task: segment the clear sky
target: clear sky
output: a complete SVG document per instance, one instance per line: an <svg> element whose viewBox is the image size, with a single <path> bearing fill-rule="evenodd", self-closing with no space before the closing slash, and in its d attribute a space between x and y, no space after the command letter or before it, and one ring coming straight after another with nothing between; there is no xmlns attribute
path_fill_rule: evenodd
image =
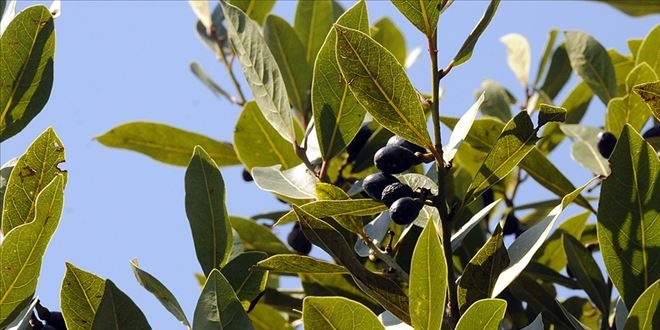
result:
<svg viewBox="0 0 660 330"><path fill-rule="evenodd" d="M129 266L129 259L138 258L141 266L169 287L191 319L200 289L193 274L199 270L184 207L184 168L165 165L137 153L104 147L91 139L118 125L129 121L144 120L164 123L230 142L240 108L214 95L195 78L188 68L191 61L198 61L219 84L229 88L230 84L223 68L194 34L195 17L186 1L63 1L61 16L56 21L56 48L54 88L46 108L24 131L1 144L0 163L20 154L47 126L53 126L65 145L67 158L63 166L70 172L65 194L65 206L60 226L47 250L37 291L45 306L59 310L59 290L67 261L81 268L112 280L141 307L154 329L178 329L177 322L156 299L136 282ZM460 116L474 101L474 94L484 79L493 79L507 87L519 98L523 95L521 87L506 65L506 50L499 37L517 31L529 39L532 51L531 79L535 78L539 59L550 28L586 30L607 48L615 48L627 55L626 39L641 38L657 23L657 16L642 18L629 17L601 3L576 1L507 1L502 2L494 19L478 43L471 60L453 70L442 82L446 90L441 109L447 115ZM447 64L488 5L487 1L457 1L439 20L440 65ZM228 191L227 198L229 213L242 216L283 209L284 205L241 179L241 167L222 168ZM408 49L425 46L425 38L387 1L368 1L370 22L387 15L404 31ZM554 157L576 186L586 182L591 173L570 160L568 143L563 143ZM428 54L424 53L409 71L413 84L422 91L430 91ZM595 98L587 113L587 124L602 126L605 107ZM291 22L296 2L279 0L274 11ZM529 191L535 200L551 197L547 191L532 187ZM19 1L19 10L35 2ZM286 236L287 228L277 228L275 233ZM352 2L342 2L346 9Z"/></svg>

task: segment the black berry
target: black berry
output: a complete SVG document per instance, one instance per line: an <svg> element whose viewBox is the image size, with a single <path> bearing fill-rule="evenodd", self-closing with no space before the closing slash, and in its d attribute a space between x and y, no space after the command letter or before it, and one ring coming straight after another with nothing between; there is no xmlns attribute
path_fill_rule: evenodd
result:
<svg viewBox="0 0 660 330"><path fill-rule="evenodd" d="M609 158L613 151L617 141L616 135L615 137L611 132L606 131L600 132L597 136L597 146L600 153L604 158Z"/></svg>
<svg viewBox="0 0 660 330"><path fill-rule="evenodd" d="M420 146L406 140L399 136L395 135L388 140L387 145L391 145L400 146L405 148L415 153L415 152L426 153L426 149Z"/></svg>
<svg viewBox="0 0 660 330"><path fill-rule="evenodd" d="M347 145L346 150L348 154L347 162L350 162L356 159L360 152L362 150L373 133L373 132L368 126L364 125L360 129L355 136L351 142Z"/></svg>
<svg viewBox="0 0 660 330"><path fill-rule="evenodd" d="M51 314L50 319L46 319L46 324L54 327L55 329L60 330L67 330L64 319L61 312L51 312Z"/></svg>
<svg viewBox="0 0 660 330"><path fill-rule="evenodd" d="M656 137L660 137L660 125L657 125L650 128L642 134L642 136L644 139L648 139Z"/></svg>
<svg viewBox="0 0 660 330"><path fill-rule="evenodd" d="M506 218L503 228L503 234L505 235L509 235L517 233L519 230L520 224L519 220L513 213L509 213Z"/></svg>
<svg viewBox="0 0 660 330"><path fill-rule="evenodd" d="M394 202L389 209L391 219L397 224L402 225L406 225L412 223L417 217L419 213L423 206L422 200L417 200L410 197L402 197Z"/></svg>
<svg viewBox="0 0 660 330"><path fill-rule="evenodd" d="M413 197L413 191L411 187L407 185L400 182L396 182L385 187L381 194L381 198L385 205L389 207L397 200L403 197Z"/></svg>
<svg viewBox="0 0 660 330"><path fill-rule="evenodd" d="M412 165L419 164L420 161L413 152L403 147L394 145L386 145L377 151L374 157L374 165L384 173L393 174L404 172L409 169Z"/></svg>
<svg viewBox="0 0 660 330"><path fill-rule="evenodd" d="M304 235L301 228L299 223L296 222L287 237L287 242L293 249L301 254L305 255L309 254L312 248L312 244Z"/></svg>
<svg viewBox="0 0 660 330"><path fill-rule="evenodd" d="M400 181L393 176L388 174L382 173L376 173L368 176L363 180L362 185L365 192L372 198L377 200L381 200L382 192L389 185Z"/></svg>
<svg viewBox="0 0 660 330"><path fill-rule="evenodd" d="M253 178L251 174L247 169L243 169L242 176L242 177L245 182L249 182L253 181Z"/></svg>

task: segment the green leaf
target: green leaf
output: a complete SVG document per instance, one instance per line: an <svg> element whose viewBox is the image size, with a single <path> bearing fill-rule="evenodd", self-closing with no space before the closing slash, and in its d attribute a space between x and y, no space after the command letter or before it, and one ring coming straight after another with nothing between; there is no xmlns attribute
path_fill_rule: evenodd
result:
<svg viewBox="0 0 660 330"><path fill-rule="evenodd" d="M600 99L606 106L610 99L617 96L616 81L616 77L612 61L605 48L592 37L586 33L579 31L565 31L565 45L572 67L576 72Z"/></svg>
<svg viewBox="0 0 660 330"><path fill-rule="evenodd" d="M198 19L203 25L206 29L210 29L212 24L212 20L209 5L209 0L188 0L188 3Z"/></svg>
<svg viewBox="0 0 660 330"><path fill-rule="evenodd" d="M255 267L259 262L267 258L267 254L262 252L252 251L240 254L228 262L221 270L222 275L224 276L234 290L238 299L241 303L246 311L248 311L253 301L257 300L265 289L268 276L268 270L258 269Z"/></svg>
<svg viewBox="0 0 660 330"><path fill-rule="evenodd" d="M193 62L190 64L190 68L194 75L206 86L216 95L221 95L231 102L234 103L239 103L240 101L233 96L228 92L216 83L206 72L201 65L197 62Z"/></svg>
<svg viewBox="0 0 660 330"><path fill-rule="evenodd" d="M512 118L511 108L511 104L513 104L517 101L515 99L508 90L493 80L484 80L479 91L477 91L477 95L484 95L484 101L479 110L485 115L496 117L503 121L507 121Z"/></svg>
<svg viewBox="0 0 660 330"><path fill-rule="evenodd" d="M597 233L605 265L612 282L622 297L627 307L630 309L641 293L660 277L660 251L655 247L660 246L660 236L655 234L660 232L659 212L660 196L657 192L657 184L660 179L660 161L655 151L632 127L626 125L609 160L613 169L612 174L602 183L598 212Z"/></svg>
<svg viewBox="0 0 660 330"><path fill-rule="evenodd" d="M274 57L279 67L290 100L293 106L299 113L301 117L307 120L310 104L310 90L312 79L312 69L306 59L303 45L295 31L286 20L278 16L273 15L269 15L266 19L264 27L264 38Z"/></svg>
<svg viewBox="0 0 660 330"><path fill-rule="evenodd" d="M498 182L512 171L515 166L522 161L529 152L533 149L536 142L539 138L536 135L537 131L534 127L532 122L527 112L522 111L509 121L504 128L471 184L467 195L464 201L469 202L479 196L487 189Z"/></svg>
<svg viewBox="0 0 660 330"><path fill-rule="evenodd" d="M191 152L196 145L201 145L220 166L228 166L240 164L231 144L217 141L202 135L163 124L147 122L130 122L118 126L95 138L102 144L108 147L120 148L135 151L167 164L179 166L187 166Z"/></svg>
<svg viewBox="0 0 660 330"><path fill-rule="evenodd" d="M314 63L326 36L331 29L334 21L333 16L329 14L333 13L333 2L328 0L306 0L299 1L296 9L294 21L294 28L303 44L308 63Z"/></svg>
<svg viewBox="0 0 660 330"><path fill-rule="evenodd" d="M66 324L69 330L87 330L91 329L96 312L102 299L106 284L105 280L93 274L80 269L73 265L67 262L66 265L66 271L60 293L60 303Z"/></svg>
<svg viewBox="0 0 660 330"><path fill-rule="evenodd" d="M392 54L367 35L359 31L337 25L334 26L337 33L337 60L344 78L347 82L350 89L363 107L382 125L394 133L413 143L423 146L429 149L433 148L426 126L426 121L418 94L408 78L404 69ZM381 70L385 66L389 70Z"/></svg>
<svg viewBox="0 0 660 330"><path fill-rule="evenodd" d="M498 205L501 199L499 199L486 206L482 209L476 213L459 229L451 236L451 242L452 252L455 252L462 243L463 240L468 234L483 218L487 216L494 207Z"/></svg>
<svg viewBox="0 0 660 330"><path fill-rule="evenodd" d="M135 303L110 280L105 280L105 286L103 296L98 306L91 329L96 330L130 329L141 330L151 329L144 314Z"/></svg>
<svg viewBox="0 0 660 330"><path fill-rule="evenodd" d="M478 23L469 35L457 53L452 61L454 67L464 63L471 58L473 50L477 42L481 35L489 24L495 14L501 0L492 0Z"/></svg>
<svg viewBox="0 0 660 330"><path fill-rule="evenodd" d="M645 37L639 47L635 61L635 65L645 62L651 66L657 74L660 74L660 61L658 58L657 51L660 47L660 25L656 25Z"/></svg>
<svg viewBox="0 0 660 330"><path fill-rule="evenodd" d="M576 124L581 121L588 107L593 96L593 94L588 86L584 82L580 82L572 89L561 105L561 107L566 109L567 111L565 124ZM543 138L537 145L537 147L542 153L546 154L553 150L563 140L565 136L561 130L559 123L548 123L543 130L542 134Z"/></svg>
<svg viewBox="0 0 660 330"><path fill-rule="evenodd" d="M608 312L610 303L609 294L604 280L600 270L590 251L585 248L583 244L574 237L569 235L562 235L563 245L567 258L568 266L575 277L577 281L601 312Z"/></svg>
<svg viewBox="0 0 660 330"><path fill-rule="evenodd" d="M190 324L182 308L176 298L167 287L149 273L139 268L137 259L132 259L130 262L131 267L136 278L139 284L155 296L164 307L180 322L184 325L190 328Z"/></svg>
<svg viewBox="0 0 660 330"><path fill-rule="evenodd" d="M610 0L594 0L596 1L603 2L615 8L628 15L637 17L642 16L651 15L655 14L660 13L660 3L653 1L632 1Z"/></svg>
<svg viewBox="0 0 660 330"><path fill-rule="evenodd" d="M614 98L609 102L605 125L607 130L618 136L626 123L631 124L636 130L640 131L647 122L651 112L645 103L643 99L631 94L635 85L656 81L658 77L651 67L645 62L638 65L630 71L626 78L626 95L622 97L618 97Z"/></svg>
<svg viewBox="0 0 660 330"><path fill-rule="evenodd" d="M291 142L296 142L289 100L283 78L276 61L261 33L259 25L239 9L222 1L221 6L225 16L229 39L243 69L244 75L259 108L267 120L284 139Z"/></svg>
<svg viewBox="0 0 660 330"><path fill-rule="evenodd" d="M623 330L650 329L658 324L659 307L660 299L659 300L660 292L660 280L657 280L642 293L634 304L630 312L623 328Z"/></svg>
<svg viewBox="0 0 660 330"><path fill-rule="evenodd" d="M564 310L566 316L571 318L572 324L577 329L597 329L600 325L602 318L602 313L587 299L574 296L567 299L560 304Z"/></svg>
<svg viewBox="0 0 660 330"><path fill-rule="evenodd" d="M388 209L382 202L381 202L370 199L352 199L350 200L336 200L316 201L305 204L301 206L301 209L313 216L320 218L346 215L363 216L377 214ZM296 216L294 211L291 211L278 220L275 226L292 222L297 220Z"/></svg>
<svg viewBox="0 0 660 330"><path fill-rule="evenodd" d="M191 229L197 257L204 274L209 274L212 269L225 264L230 254L232 241L232 232L225 204L226 196L224 181L221 174L216 165L203 148L196 146L185 174L185 208Z"/></svg>
<svg viewBox="0 0 660 330"><path fill-rule="evenodd" d="M633 87L633 91L640 96L651 110L652 113L656 120L660 120L660 81L653 82L637 85Z"/></svg>
<svg viewBox="0 0 660 330"><path fill-rule="evenodd" d="M0 39L0 57L4 59L0 63L0 71L2 78L2 88L0 88L0 142L4 141L22 130L42 110L49 98L53 82L53 62L55 47L55 38L53 17L47 7L39 5L27 8L12 19Z"/></svg>
<svg viewBox="0 0 660 330"><path fill-rule="evenodd" d="M256 167L262 167L280 164L283 169L288 169L301 163L300 158L296 154L291 143L283 138L268 122L268 121L254 101L246 103L235 126L233 140L236 153L241 162L249 169Z"/></svg>
<svg viewBox="0 0 660 330"><path fill-rule="evenodd" d="M592 179L584 185L578 188L564 197L561 202L548 213L546 219L538 223L530 228L517 238L509 247L507 251L510 258L510 264L499 276L491 294L491 298L495 297L501 293L524 269L532 259L535 254L549 235L554 224L563 211L594 179Z"/></svg>
<svg viewBox="0 0 660 330"><path fill-rule="evenodd" d="M472 305L481 299L490 297L496 282L499 275L508 265L510 260L504 244L504 237L500 226L497 226L494 233L483 246L474 256L464 270L459 283L458 294L458 302L460 310L464 312Z"/></svg>
<svg viewBox="0 0 660 330"><path fill-rule="evenodd" d="M374 25L375 30L372 34L373 39L389 50L402 65L405 63L407 55L405 39L403 34L392 21L392 20L387 17L383 17L377 21ZM341 22L338 22L338 24L351 27Z"/></svg>
<svg viewBox="0 0 660 330"><path fill-rule="evenodd" d="M244 249L248 251L263 251L270 255L290 253L289 249L282 242L268 227L262 225L251 219L248 219L235 216L230 216L229 219L232 227L238 234L243 244Z"/></svg>
<svg viewBox="0 0 660 330"><path fill-rule="evenodd" d="M550 289L547 285L545 286L538 282L533 278L528 275L523 273L513 282L509 288L513 295L527 302L528 310L533 314L535 312L542 312L543 318L549 324L554 324L555 328L564 329L575 329L571 324L558 301L555 298L555 293L549 291Z"/></svg>
<svg viewBox="0 0 660 330"><path fill-rule="evenodd" d="M564 43L563 43L557 47L552 54L550 65L541 89L549 98L554 99L571 77L572 69L566 47Z"/></svg>
<svg viewBox="0 0 660 330"><path fill-rule="evenodd" d="M281 169L281 165L275 165L268 167L254 167L251 173L254 179L255 184L262 190L270 192L294 199L311 199L315 197L315 187L319 180L315 175L311 173L303 163L299 165L283 171Z"/></svg>
<svg viewBox="0 0 660 330"><path fill-rule="evenodd" d="M543 126L551 122L565 122L567 113L567 110L561 107L554 106L546 104L541 104L539 109L538 126Z"/></svg>
<svg viewBox="0 0 660 330"><path fill-rule="evenodd" d="M274 308L264 304L257 304L248 315L252 323L256 330L294 330L290 323L284 318L280 312Z"/></svg>
<svg viewBox="0 0 660 330"><path fill-rule="evenodd" d="M376 315L363 305L359 303L343 297L306 297L303 302L303 313L304 327L307 329L324 329L347 330L383 330L385 329L376 316Z"/></svg>
<svg viewBox="0 0 660 330"><path fill-rule="evenodd" d="M14 310L22 306L24 301L29 302L35 292L40 271L42 259L48 244L58 225L63 206L64 177L58 174L50 183L46 185L36 198L35 205L34 220L28 223L20 225L6 234L0 246L0 263L2 267L0 274L0 323L5 323Z"/></svg>
<svg viewBox="0 0 660 330"><path fill-rule="evenodd" d="M325 222L311 215L297 206L293 205L293 209L297 216L304 234L313 244L320 247L348 269L357 285L366 293L404 322L410 323L410 316L408 310L408 297L396 283L386 277L375 274L365 268L357 258L353 250L349 245L341 234Z"/></svg>
<svg viewBox="0 0 660 330"><path fill-rule="evenodd" d="M322 157L327 160L341 152L348 144L359 130L362 124L366 112L349 89L347 82L342 77L335 51L337 39L337 35L332 29L327 35L316 60L314 67L314 77L312 83L312 109L314 117L315 128ZM338 24L353 28L366 33L370 32L366 5L365 1L359 1L338 19Z"/></svg>
<svg viewBox="0 0 660 330"><path fill-rule="evenodd" d="M507 51L507 64L523 87L526 88L529 83L529 77L531 57L531 52L529 44L527 40L523 35L516 33L510 33L500 38L500 41L505 44Z"/></svg>
<svg viewBox="0 0 660 330"><path fill-rule="evenodd" d="M445 298L447 287L447 264L445 258L444 251L434 225L433 221L429 221L420 236L416 244L412 257L410 275L410 286L409 290L410 302L410 315L413 327L417 329L440 329L443 320L444 308L439 307L445 305Z"/></svg>
<svg viewBox="0 0 660 330"><path fill-rule="evenodd" d="M550 268L556 271L564 269L567 263L567 257L562 245L562 235L569 235L575 237L580 237L585 227L587 221L590 215L590 212L586 211L572 217L563 221L543 244L534 257L537 262Z"/></svg>
<svg viewBox="0 0 660 330"><path fill-rule="evenodd" d="M440 14L441 0L416 1L392 0L391 1L404 16L416 27L429 38L434 37L437 27L438 21Z"/></svg>
<svg viewBox="0 0 660 330"><path fill-rule="evenodd" d="M486 330L498 330L503 320L507 305L507 301L500 299L482 299L471 305L460 318L456 327L457 330L481 329Z"/></svg>
<svg viewBox="0 0 660 330"><path fill-rule="evenodd" d="M10 174L4 194L0 231L7 234L14 228L20 225L31 222L35 218L36 204L36 199L44 187L60 174L66 183L66 173L57 166L66 160L63 144L52 128L48 128L34 140L27 150L18 160Z"/></svg>
<svg viewBox="0 0 660 330"><path fill-rule="evenodd" d="M453 159L462 143L468 134L476 118L477 114L485 99L485 94L482 94L477 100L461 117L452 130L449 140L443 147L443 159L446 163L450 163Z"/></svg>
<svg viewBox="0 0 660 330"><path fill-rule="evenodd" d="M606 176L610 174L611 170L607 159L602 156L598 150L597 143L597 136L602 130L594 127L579 125L561 125L560 128L566 135L571 137L573 141L571 148L571 157L577 162L588 169L596 175Z"/></svg>
<svg viewBox="0 0 660 330"><path fill-rule="evenodd" d="M274 273L283 274L312 273L328 273L339 274L348 273L348 271L345 267L335 264L330 263L314 258L306 256L294 254L281 254L272 256L267 259L260 261L257 265L259 268L273 271Z"/></svg>
<svg viewBox="0 0 660 330"><path fill-rule="evenodd" d="M275 4L275 0L228 0L229 3L235 6L240 9L251 18L255 21L261 25L263 25L265 20Z"/></svg>
<svg viewBox="0 0 660 330"><path fill-rule="evenodd" d="M222 274L217 269L213 269L210 273L200 295L195 309L193 321L193 329L198 330L213 330L217 329L230 330L247 330L254 329L253 325L231 286Z"/></svg>
<svg viewBox="0 0 660 330"><path fill-rule="evenodd" d="M384 310L378 303L360 289L350 275L346 274L314 273L298 273L306 296L341 296L361 303L377 314Z"/></svg>
<svg viewBox="0 0 660 330"><path fill-rule="evenodd" d="M559 31L553 27L548 33L548 39L541 57L535 80L533 86L535 88L537 87L546 70L547 65L555 44L558 32ZM550 76L546 75L546 79Z"/></svg>

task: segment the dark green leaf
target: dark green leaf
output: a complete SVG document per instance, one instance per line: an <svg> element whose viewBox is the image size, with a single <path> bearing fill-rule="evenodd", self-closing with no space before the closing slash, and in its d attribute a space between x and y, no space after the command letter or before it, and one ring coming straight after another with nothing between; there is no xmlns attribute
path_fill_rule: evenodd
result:
<svg viewBox="0 0 660 330"><path fill-rule="evenodd" d="M232 232L225 204L225 188L222 176L215 163L203 149L197 146L185 174L185 206L192 233L198 260L205 274L209 274L212 269L225 264L230 254L232 241Z"/></svg>
<svg viewBox="0 0 660 330"><path fill-rule="evenodd" d="M327 160L341 152L353 138L360 128L366 113L365 109L360 105L341 74L335 51L337 39L337 34L331 30L327 35L316 60L314 68L314 76L312 84L312 108L315 124L315 128L322 157ZM368 33L369 26L366 2L360 1L348 10L338 19L338 23Z"/></svg>
<svg viewBox="0 0 660 330"><path fill-rule="evenodd" d="M405 38L401 31L396 26L388 17L383 17L374 24L375 31L372 37L379 43L393 54L400 64L404 65L407 56ZM347 26L341 22L337 23L342 25Z"/></svg>
<svg viewBox="0 0 660 330"><path fill-rule="evenodd" d="M284 139L291 142L295 142L295 134L289 101L284 81L274 57L260 32L260 26L239 9L224 2L220 2L226 19L226 23L229 39L243 69L245 77L257 104L267 120Z"/></svg>
<svg viewBox="0 0 660 330"><path fill-rule="evenodd" d="M206 86L216 95L221 95L231 102L236 103L241 102L224 89L220 86L214 81L212 79L198 62L193 62L190 64L190 68L194 75Z"/></svg>
<svg viewBox="0 0 660 330"><path fill-rule="evenodd" d="M507 64L523 87L527 88L529 81L529 77L531 57L531 52L529 44L527 40L523 35L516 33L510 33L501 37L500 41L505 44L507 51Z"/></svg>
<svg viewBox="0 0 660 330"><path fill-rule="evenodd" d="M415 1L393 0L391 1L404 16L416 27L429 38L435 36L440 12L439 8L441 5L441 0Z"/></svg>
<svg viewBox="0 0 660 330"><path fill-rule="evenodd" d="M563 221L543 244L536 254L534 258L537 262L557 271L564 269L567 263L567 258L562 245L563 244L561 238L562 235L570 235L574 237L580 237L585 227L587 221L591 213L587 211L579 214Z"/></svg>
<svg viewBox="0 0 660 330"><path fill-rule="evenodd" d="M614 285L623 298L629 309L645 289L660 277L660 251L655 247L660 246L660 235L656 235L660 230L660 221L657 221L660 196L657 192L657 186L660 179L660 161L655 151L632 127L626 125L609 160L613 169L612 173L602 184L598 214L598 239L607 271Z"/></svg>
<svg viewBox="0 0 660 330"><path fill-rule="evenodd" d="M60 293L60 301L62 312L69 330L87 330L91 329L94 318L104 293L106 283L103 279L93 274L80 269L69 263L66 263L66 271Z"/></svg>
<svg viewBox="0 0 660 330"><path fill-rule="evenodd" d="M55 48L55 38L53 18L47 7L39 5L27 8L13 18L0 38L0 57L4 60L0 61L0 74L3 78L0 90L0 142L5 140L21 131L42 109L48 100L50 95L53 82L53 60Z"/></svg>
<svg viewBox="0 0 660 330"><path fill-rule="evenodd" d="M264 38L274 57L278 65L285 84L289 99L293 106L304 120L307 120L310 104L310 90L312 79L312 69L305 57L305 50L295 30L290 26L288 22L279 16L269 15L266 19L264 27Z"/></svg>
<svg viewBox="0 0 660 330"><path fill-rule="evenodd" d="M557 301L553 292L549 292L547 287L540 284L533 278L527 275L523 274L510 286L510 291L517 297L528 303L528 310L531 309L536 312L541 312L543 316L543 320L546 320L545 324L555 324L556 327L562 329L573 329L570 324L560 305Z"/></svg>
<svg viewBox="0 0 660 330"><path fill-rule="evenodd" d="M554 47L558 32L558 30L553 28L549 31L548 36L544 50L541 57L535 80L533 86L535 88L537 87L546 70L547 65Z"/></svg>
<svg viewBox="0 0 660 330"><path fill-rule="evenodd" d="M131 150L141 153L164 163L179 166L187 166L191 152L196 145L204 147L219 166L228 166L240 164L231 144L217 141L199 134L179 129L168 125L148 122L129 122L116 127L96 138L99 142L106 146Z"/></svg>
<svg viewBox="0 0 660 330"><path fill-rule="evenodd" d="M356 256L352 248L350 247L341 234L325 222L315 217L294 205L293 208L297 216L306 237L315 245L319 246L346 267L357 284L362 290L399 318L405 322L410 322L410 316L408 310L408 298L402 290L396 283L385 277L375 274L364 268Z"/></svg>
<svg viewBox="0 0 660 330"><path fill-rule="evenodd" d="M257 304L250 312L248 315L252 323L256 330L295 330L286 319L274 308L264 304Z"/></svg>
<svg viewBox="0 0 660 330"><path fill-rule="evenodd" d="M240 9L251 18L255 21L261 25L263 25L265 20L275 4L275 0L228 0L228 2Z"/></svg>
<svg viewBox="0 0 660 330"><path fill-rule="evenodd" d="M303 312L304 328L309 329L366 330L383 330L385 329L374 313L363 305L359 303L343 297L306 297L303 302Z"/></svg>
<svg viewBox="0 0 660 330"><path fill-rule="evenodd" d="M258 298L265 289L268 275L268 271L256 268L257 263L267 258L267 254L262 252L252 251L239 254L228 262L221 270L222 275L224 276L234 290L237 297L246 311L248 310L252 302Z"/></svg>
<svg viewBox="0 0 660 330"><path fill-rule="evenodd" d="M608 291L604 280L600 270L590 251L580 242L575 237L568 235L562 235L563 245L567 258L568 266L578 282L598 308L603 312L609 311L610 300Z"/></svg>
<svg viewBox="0 0 660 330"><path fill-rule="evenodd" d="M660 120L660 81L653 82L637 85L633 87L633 91L641 97L651 111L656 120Z"/></svg>
<svg viewBox="0 0 660 330"><path fill-rule="evenodd" d="M657 298L660 296L660 280L657 280L643 292L634 304L630 312L622 330L651 329L656 326L660 320L660 315L659 311L660 299Z"/></svg>
<svg viewBox="0 0 660 330"><path fill-rule="evenodd" d="M93 330L110 330L123 329L146 330L150 330L151 328L144 314L135 303L110 280L105 280L105 285L103 295L96 311L91 328Z"/></svg>
<svg viewBox="0 0 660 330"><path fill-rule="evenodd" d="M611 6L630 16L643 16L656 14L660 13L660 3L653 1L633 1L611 0L594 0L606 3Z"/></svg>
<svg viewBox="0 0 660 330"><path fill-rule="evenodd" d="M185 313L175 297L167 287L156 278L147 272L139 268L137 259L132 259L130 262L131 267L136 278L139 284L155 296L164 307L178 320L185 326L190 327L190 325Z"/></svg>
<svg viewBox="0 0 660 330"><path fill-rule="evenodd" d="M657 51L660 47L660 25L656 25L645 37L638 49L637 54L635 61L635 65L645 62L651 66L656 73L660 74L660 59L658 59Z"/></svg>
<svg viewBox="0 0 660 330"><path fill-rule="evenodd" d="M333 1L325 0L304 0L298 2L295 14L294 23L294 28L303 44L308 63L314 63L321 47L328 33L331 29L334 22L332 14L334 9Z"/></svg>
<svg viewBox="0 0 660 330"><path fill-rule="evenodd" d="M561 43L553 52L549 68L545 79L541 89L544 92L552 99L554 99L566 83L571 78L572 69L565 44Z"/></svg>
<svg viewBox="0 0 660 330"><path fill-rule="evenodd" d="M425 118L418 94L410 82L404 69L392 54L367 35L359 31L337 25L334 26L337 33L337 59L343 75L353 93L363 107L382 125L394 133L409 141L429 149L433 147L427 130ZM385 66L389 70L381 70Z"/></svg>
<svg viewBox="0 0 660 330"><path fill-rule="evenodd" d="M378 303L360 289L350 275L346 274L300 273L299 274L306 296L341 296L362 303L377 314L384 310Z"/></svg>
<svg viewBox="0 0 660 330"><path fill-rule="evenodd" d="M459 283L458 296L459 307L463 312L478 300L490 297L494 286L500 273L506 268L510 260L504 244L502 231L499 225L493 234L489 239L471 260L464 270Z"/></svg>
<svg viewBox="0 0 660 330"><path fill-rule="evenodd" d="M595 329L599 328L602 318L602 314L597 308L593 306L589 299L574 296L567 299L560 304L565 311L565 314L570 315L573 319L573 324L575 324L577 329Z"/></svg>
<svg viewBox="0 0 660 330"><path fill-rule="evenodd" d="M280 164L283 169L288 169L301 163L301 160L296 155L291 143L283 138L268 122L255 102L248 102L244 107L235 126L233 139L236 153L241 162L248 168L270 166Z"/></svg>
<svg viewBox="0 0 660 330"><path fill-rule="evenodd" d="M495 14L501 0L491 0L491 1L488 7L478 23L472 31L459 50L452 61L453 65L457 66L464 63L471 58L473 50L477 42L481 35L489 24Z"/></svg>
<svg viewBox="0 0 660 330"><path fill-rule="evenodd" d="M457 330L469 330L473 329L492 330L498 330L503 320L507 305L507 301L500 299L484 299L477 301L469 307L461 317L456 327Z"/></svg>
<svg viewBox="0 0 660 330"><path fill-rule="evenodd" d="M235 216L230 216L229 220L233 229L237 232L241 239L245 250L260 251L265 252L270 255L285 253L290 253L289 249L282 242L268 227L262 225L251 219L248 219Z"/></svg>
<svg viewBox="0 0 660 330"><path fill-rule="evenodd" d="M429 221L423 231L416 244L413 254L411 263L409 297L410 295L410 315L413 327L426 330L437 329L441 327L444 313L444 309L437 306L444 306L447 287L447 264L445 258L444 252L433 221Z"/></svg>
<svg viewBox="0 0 660 330"><path fill-rule="evenodd" d="M64 175L56 175L43 189L36 198L35 205L34 219L30 222L17 227L7 233L0 246L0 264L2 268L0 275L0 323L4 324L15 310L20 311L30 300L35 292L41 267L42 260L48 244L58 225L63 206Z"/></svg>
<svg viewBox="0 0 660 330"><path fill-rule="evenodd" d="M348 271L345 267L335 264L333 264L311 257L293 254L282 254L272 256L260 262L256 265L260 268L273 271L275 273L287 274L308 273L331 273L335 274L348 273Z"/></svg>
<svg viewBox="0 0 660 330"><path fill-rule="evenodd" d="M33 221L35 215L36 199L44 187L56 177L61 174L65 183L67 174L57 166L65 161L65 154L63 144L52 128L49 128L34 140L27 150L18 160L10 174L4 194L4 202L1 220L1 231L7 235L14 227Z"/></svg>
<svg viewBox="0 0 660 330"><path fill-rule="evenodd" d="M210 273L200 295L195 309L193 321L193 329L198 330L214 330L218 329L229 330L249 330L254 329L253 325L231 286L227 280L217 269L213 269Z"/></svg>
<svg viewBox="0 0 660 330"><path fill-rule="evenodd" d="M317 201L308 203L301 206L302 209L307 212L316 217L322 218L343 215L348 215L361 216L377 214L388 209L382 202L380 202L370 199L353 199L351 200L337 200ZM276 225L280 225L292 222L297 220L295 212L291 211L277 221Z"/></svg>
<svg viewBox="0 0 660 330"><path fill-rule="evenodd" d="M493 80L486 80L482 82L480 90L477 93L477 95L484 95L485 99L479 110L485 115L496 117L503 121L507 121L512 118L511 105L515 103L515 99L508 90Z"/></svg>
<svg viewBox="0 0 660 330"><path fill-rule="evenodd" d="M614 68L612 61L605 48L592 37L586 33L579 31L568 31L564 33L565 35L565 45L572 67L577 73L600 99L606 106L610 99L617 96L616 81L616 77Z"/></svg>
<svg viewBox="0 0 660 330"><path fill-rule="evenodd" d="M550 122L559 122L563 123L566 119L567 110L563 108L545 104L541 104L539 109L538 126L543 126Z"/></svg>

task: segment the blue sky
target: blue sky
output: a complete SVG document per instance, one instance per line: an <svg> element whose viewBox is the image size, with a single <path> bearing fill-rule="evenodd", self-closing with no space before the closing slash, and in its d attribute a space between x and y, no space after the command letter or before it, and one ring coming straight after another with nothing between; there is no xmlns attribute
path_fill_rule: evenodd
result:
<svg viewBox="0 0 660 330"><path fill-rule="evenodd" d="M69 178L65 194L65 207L60 226L47 251L37 292L45 306L57 309L65 261L112 280L141 307L154 329L177 329L177 321L146 291L136 282L129 266L129 259L138 258L141 266L162 281L177 297L190 319L200 290L193 274L199 270L184 209L183 168L161 164L137 153L104 147L91 138L127 121L145 120L164 123L230 142L240 108L214 95L195 78L188 68L191 61L198 61L221 86L231 86L223 68L196 36L194 30L195 18L186 1L64 1L61 15L55 22L57 36L54 87L46 108L25 130L1 144L0 163L21 154L33 139L49 126L53 126L65 145ZM523 95L519 84L506 65L506 50L499 37L516 31L528 37L532 51L531 79L535 78L540 54L544 47L549 29L582 30L591 34L605 46L627 54L626 39L641 38L657 23L657 16L634 19L600 3L576 1L508 1L502 2L495 17L477 45L471 60L453 70L442 82L446 92L441 108L444 114L458 116L474 102L474 93L484 79L493 79L507 87L519 98ZM457 1L439 20L440 65L447 64L488 5L487 1ZM245 216L282 209L284 205L241 179L241 167L222 169L228 191L227 201L230 214ZM405 34L408 48L425 47L424 37L402 17L388 1L368 1L370 22L388 15ZM564 142L553 157L576 186L586 182L591 173L570 160L568 144ZM409 71L413 84L422 91L430 91L429 59L424 53ZM595 99L587 113L586 123L601 126L606 108ZM273 11L291 22L296 2L280 0ZM550 197L550 193L533 185L528 191L534 200ZM36 2L19 1L19 10ZM285 236L288 229L278 228L275 233ZM352 3L343 2L345 9Z"/></svg>

